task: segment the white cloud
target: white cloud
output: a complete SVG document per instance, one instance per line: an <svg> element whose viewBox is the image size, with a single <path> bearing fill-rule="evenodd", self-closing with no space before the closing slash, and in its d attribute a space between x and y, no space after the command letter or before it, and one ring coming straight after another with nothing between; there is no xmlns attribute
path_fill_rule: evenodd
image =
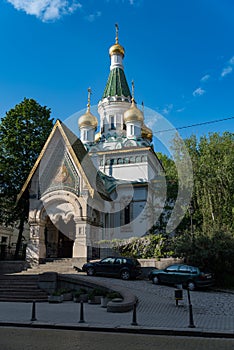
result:
<svg viewBox="0 0 234 350"><path fill-rule="evenodd" d="M180 113L184 111L186 108L184 107L177 109L176 112Z"/></svg>
<svg viewBox="0 0 234 350"><path fill-rule="evenodd" d="M99 17L102 15L101 11L96 11L98 12L89 15L84 18L90 22L93 22L94 21Z"/></svg>
<svg viewBox="0 0 234 350"><path fill-rule="evenodd" d="M222 70L221 75L221 77L224 77L232 72L233 68L231 66L227 66L229 67L226 67Z"/></svg>
<svg viewBox="0 0 234 350"><path fill-rule="evenodd" d="M77 0L6 0L10 3L15 7L15 9L24 11L26 14L33 15L45 22L48 21L53 21L59 19L62 15L70 14L77 10L77 9L82 7L81 3Z"/></svg>
<svg viewBox="0 0 234 350"><path fill-rule="evenodd" d="M167 115L171 112L173 108L173 104L168 104L170 105L166 105L162 111L163 114Z"/></svg>
<svg viewBox="0 0 234 350"><path fill-rule="evenodd" d="M202 82L206 82L210 79L210 75L208 74L204 75L200 80Z"/></svg>
<svg viewBox="0 0 234 350"><path fill-rule="evenodd" d="M234 65L234 55L229 61L230 64L233 65Z"/></svg>
<svg viewBox="0 0 234 350"><path fill-rule="evenodd" d="M200 87L198 88L197 89L193 91L192 95L195 97L198 96L202 96L206 91Z"/></svg>

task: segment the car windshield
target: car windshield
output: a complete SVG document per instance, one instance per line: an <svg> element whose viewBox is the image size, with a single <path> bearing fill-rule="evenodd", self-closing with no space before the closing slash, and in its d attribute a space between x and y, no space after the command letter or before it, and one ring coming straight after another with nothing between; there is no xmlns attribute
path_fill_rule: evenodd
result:
<svg viewBox="0 0 234 350"><path fill-rule="evenodd" d="M106 258L100 261L101 264L113 264L115 260L115 258L114 258L108 257L110 258Z"/></svg>
<svg viewBox="0 0 234 350"><path fill-rule="evenodd" d="M167 272L174 272L178 271L178 265L170 265L172 266L168 266L165 270Z"/></svg>

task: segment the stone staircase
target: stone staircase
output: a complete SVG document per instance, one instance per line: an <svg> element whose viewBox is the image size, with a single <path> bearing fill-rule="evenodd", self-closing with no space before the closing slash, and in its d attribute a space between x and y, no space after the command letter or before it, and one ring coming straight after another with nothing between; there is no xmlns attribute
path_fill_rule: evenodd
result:
<svg viewBox="0 0 234 350"><path fill-rule="evenodd" d="M65 258L63 259L58 259L52 260L47 262L28 269L27 271L24 271L20 274L40 274L46 272L56 272L60 274L72 274L76 273L75 269L73 267L75 264L73 260L74 259Z"/></svg>
<svg viewBox="0 0 234 350"><path fill-rule="evenodd" d="M38 302L47 301L48 297L47 293L39 289L37 282L39 277L36 275L17 275L13 274L11 275L0 275L0 301L17 302L28 302L34 300Z"/></svg>
<svg viewBox="0 0 234 350"><path fill-rule="evenodd" d="M43 301L47 301L48 294L39 288L37 282L38 280L38 275L47 272L55 272L59 274L77 274L77 268L80 269L85 261L80 259L72 258L70 259L67 258L63 259L56 259L36 266L23 271L11 274L6 274L0 275L0 301L14 301L23 302L35 300L38 302Z"/></svg>

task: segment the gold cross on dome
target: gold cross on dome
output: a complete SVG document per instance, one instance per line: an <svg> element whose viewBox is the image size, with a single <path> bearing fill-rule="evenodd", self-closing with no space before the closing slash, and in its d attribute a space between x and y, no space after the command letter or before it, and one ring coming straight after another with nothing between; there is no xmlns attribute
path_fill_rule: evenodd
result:
<svg viewBox="0 0 234 350"><path fill-rule="evenodd" d="M116 44L118 44L118 37L119 27L117 23L115 24L116 32L116 36L115 41L116 39Z"/></svg>
<svg viewBox="0 0 234 350"><path fill-rule="evenodd" d="M92 91L90 87L88 89L88 104L87 102L88 112L90 109L91 95Z"/></svg>

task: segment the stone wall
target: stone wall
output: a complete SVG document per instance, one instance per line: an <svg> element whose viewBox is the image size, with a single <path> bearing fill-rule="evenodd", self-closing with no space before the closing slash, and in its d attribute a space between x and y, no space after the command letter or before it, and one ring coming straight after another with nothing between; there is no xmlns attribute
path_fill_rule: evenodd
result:
<svg viewBox="0 0 234 350"><path fill-rule="evenodd" d="M143 279L147 279L150 272L153 268L162 269L163 269L172 264L181 263L183 263L183 259L175 258L163 258L159 260L155 259L151 258L153 259L138 259L138 260L141 264L142 269L142 273L141 278Z"/></svg>
<svg viewBox="0 0 234 350"><path fill-rule="evenodd" d="M23 271L27 269L27 263L24 261L0 261L0 274L15 273Z"/></svg>
<svg viewBox="0 0 234 350"><path fill-rule="evenodd" d="M138 259L138 260L143 268L146 267L150 267L159 269L163 269L172 264L183 263L183 259L179 258L162 258L159 260L152 258L150 259Z"/></svg>

